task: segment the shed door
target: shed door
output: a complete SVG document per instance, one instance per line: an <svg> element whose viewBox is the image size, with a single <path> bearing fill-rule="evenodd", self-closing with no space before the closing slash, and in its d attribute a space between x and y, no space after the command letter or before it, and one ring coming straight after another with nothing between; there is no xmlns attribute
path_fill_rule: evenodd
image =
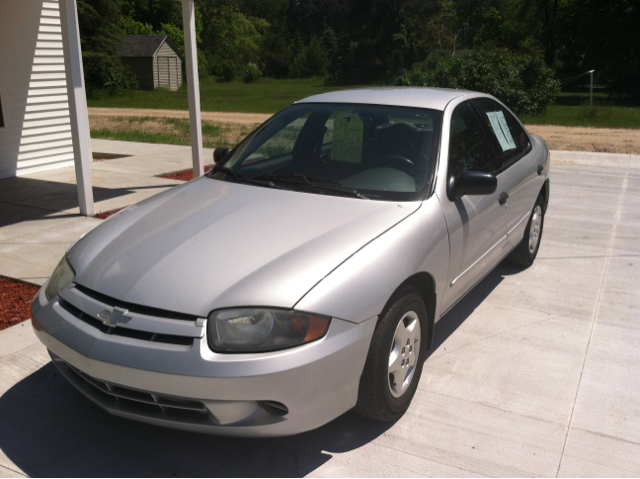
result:
<svg viewBox="0 0 640 479"><path fill-rule="evenodd" d="M178 89L180 85L179 59L174 56L156 56L157 70L157 81L158 87L174 90Z"/></svg>

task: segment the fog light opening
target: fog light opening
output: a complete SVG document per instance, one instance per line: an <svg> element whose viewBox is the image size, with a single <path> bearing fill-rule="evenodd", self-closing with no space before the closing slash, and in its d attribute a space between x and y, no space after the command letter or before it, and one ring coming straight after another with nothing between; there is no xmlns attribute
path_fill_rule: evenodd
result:
<svg viewBox="0 0 640 479"><path fill-rule="evenodd" d="M283 404L279 402L275 401L258 401L258 405L263 409L269 413L273 415L280 416L285 416L289 411L287 407Z"/></svg>

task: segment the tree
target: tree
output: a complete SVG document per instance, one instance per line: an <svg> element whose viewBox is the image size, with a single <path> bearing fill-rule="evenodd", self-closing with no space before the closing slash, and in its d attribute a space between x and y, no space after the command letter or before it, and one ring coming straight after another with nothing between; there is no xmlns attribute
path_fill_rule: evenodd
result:
<svg viewBox="0 0 640 479"><path fill-rule="evenodd" d="M589 70L595 69L602 83L606 84L614 96L626 97L638 101L640 96L640 4L635 0L609 0L605 2L593 0L573 0L565 6L565 16L563 26L562 48L559 53L559 57L563 63L563 75L568 76Z"/></svg>
<svg viewBox="0 0 640 479"><path fill-rule="evenodd" d="M201 15L209 20L203 25L202 37L207 60L211 66L211 71L222 79L228 81L241 74L249 63L258 64L260 60L259 56L264 38L270 26L266 20L255 17L248 17L241 12L235 0L205 0L199 3Z"/></svg>
<svg viewBox="0 0 640 479"><path fill-rule="evenodd" d="M79 0L77 1L82 52L104 53L110 55L115 55L118 49L122 46L122 42L118 39L118 35L123 33L121 26L121 19L120 15L121 7L119 0Z"/></svg>
<svg viewBox="0 0 640 479"><path fill-rule="evenodd" d="M401 84L408 86L426 86L472 90L491 94L502 101L517 114L541 114L545 112L547 105L552 104L560 89L560 82L554 78L552 70L545 65L541 56L517 55L504 48L492 48L447 58L439 62L435 70L423 71L415 69L401 77Z"/></svg>
<svg viewBox="0 0 640 479"><path fill-rule="evenodd" d="M123 33L121 26L121 5L119 0L78 0L78 12L83 60L85 84L88 93L92 94L97 91L105 91L113 95L123 90L137 87L137 82L131 70L120 62L116 55L117 51L123 44L117 36Z"/></svg>
<svg viewBox="0 0 640 479"><path fill-rule="evenodd" d="M320 40L313 38L308 46L305 47L296 55L291 64L290 71L290 76L297 78L308 78L318 76L324 76L327 72L327 68L329 64L329 58Z"/></svg>

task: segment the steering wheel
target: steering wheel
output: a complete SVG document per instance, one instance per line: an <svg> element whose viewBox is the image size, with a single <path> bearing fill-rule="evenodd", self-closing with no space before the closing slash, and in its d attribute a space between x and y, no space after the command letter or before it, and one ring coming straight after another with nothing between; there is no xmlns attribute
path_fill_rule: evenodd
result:
<svg viewBox="0 0 640 479"><path fill-rule="evenodd" d="M386 165L393 167L392 164L398 169L410 175L412 174L415 167L415 163L409 159L403 156L396 154L392 154L383 157L375 163L375 167L380 167Z"/></svg>

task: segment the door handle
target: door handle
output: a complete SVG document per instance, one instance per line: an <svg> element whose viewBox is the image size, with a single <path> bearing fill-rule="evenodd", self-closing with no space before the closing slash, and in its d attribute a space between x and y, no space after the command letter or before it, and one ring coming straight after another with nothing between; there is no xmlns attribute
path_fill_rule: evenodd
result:
<svg viewBox="0 0 640 479"><path fill-rule="evenodd" d="M499 197L499 204L502 206L506 206L508 198L509 198L509 194L505 192L503 192Z"/></svg>
<svg viewBox="0 0 640 479"><path fill-rule="evenodd" d="M537 168L537 174L540 175L542 174L544 170L544 166L542 165L538 165Z"/></svg>

